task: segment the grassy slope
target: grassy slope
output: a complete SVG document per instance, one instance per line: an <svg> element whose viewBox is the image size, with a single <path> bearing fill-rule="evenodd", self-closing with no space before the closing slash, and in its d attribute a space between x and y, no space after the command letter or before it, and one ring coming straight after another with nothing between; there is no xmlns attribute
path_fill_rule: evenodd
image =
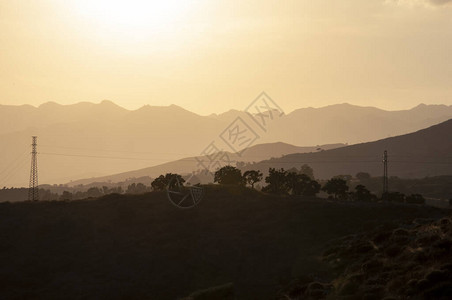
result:
<svg viewBox="0 0 452 300"><path fill-rule="evenodd" d="M446 213L437 209L405 205L333 203L316 199L306 200L265 196L251 191L225 190L213 186L207 190L205 198L197 208L189 210L176 209L167 201L164 192L133 196L110 195L100 199L87 201L0 204L0 298L24 297L67 298L77 297L102 298L132 298L173 299L187 295L193 291L233 281L237 298L254 299L272 298L292 278L308 274L328 277L329 271L318 258L329 240L352 233L368 230L387 222L402 222L422 217L440 217Z"/></svg>

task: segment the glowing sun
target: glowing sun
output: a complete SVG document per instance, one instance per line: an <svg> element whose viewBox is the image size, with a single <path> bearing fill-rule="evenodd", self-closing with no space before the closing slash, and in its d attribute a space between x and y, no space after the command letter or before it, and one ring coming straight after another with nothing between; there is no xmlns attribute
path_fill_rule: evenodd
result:
<svg viewBox="0 0 452 300"><path fill-rule="evenodd" d="M159 1L151 0L79 0L75 2L75 8L78 14L86 18L91 22L95 23L98 28L106 29L112 32L130 33L133 36L146 36L171 32L177 29L183 23L189 8L188 1L178 0L161 0Z"/></svg>

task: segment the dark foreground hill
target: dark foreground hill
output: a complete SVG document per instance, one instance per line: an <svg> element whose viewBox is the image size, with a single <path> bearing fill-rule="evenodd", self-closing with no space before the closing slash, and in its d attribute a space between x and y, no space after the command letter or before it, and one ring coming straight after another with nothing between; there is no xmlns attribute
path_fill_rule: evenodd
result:
<svg viewBox="0 0 452 300"><path fill-rule="evenodd" d="M236 299L273 299L292 279L307 276L333 280L332 269L319 258L329 241L350 234L358 234L383 225L400 224L418 218L441 218L447 213L438 209L420 206L373 203L337 203L316 199L287 198L267 196L248 190L231 189L227 191L217 186L209 186L203 201L195 209L183 210L174 207L168 202L164 193L153 193L133 196L109 195L100 199L68 202L6 203L0 205L0 299L26 298L155 299L175 299L189 295L193 291L229 283L233 283Z"/></svg>

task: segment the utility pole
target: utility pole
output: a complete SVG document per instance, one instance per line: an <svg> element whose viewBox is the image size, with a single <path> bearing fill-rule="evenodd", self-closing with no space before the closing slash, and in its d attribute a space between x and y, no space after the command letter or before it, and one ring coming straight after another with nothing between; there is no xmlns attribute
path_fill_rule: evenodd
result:
<svg viewBox="0 0 452 300"><path fill-rule="evenodd" d="M28 200L31 201L38 201L39 199L38 182L38 177L37 156L37 136L32 136L32 150L31 155L32 153L31 162L31 167L30 176L29 187Z"/></svg>
<svg viewBox="0 0 452 300"><path fill-rule="evenodd" d="M384 152L383 161L384 168L383 181L383 192L382 197L386 197L386 196L388 192L388 157L386 149Z"/></svg>

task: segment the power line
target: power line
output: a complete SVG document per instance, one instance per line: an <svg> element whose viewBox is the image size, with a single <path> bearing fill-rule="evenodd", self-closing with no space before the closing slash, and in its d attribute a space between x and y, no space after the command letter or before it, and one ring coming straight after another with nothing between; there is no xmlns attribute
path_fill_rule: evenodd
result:
<svg viewBox="0 0 452 300"><path fill-rule="evenodd" d="M0 186L6 186L8 181L15 175L20 171L21 173L23 170L23 166L24 168L27 162L26 160L21 160L23 161L19 161L17 165L15 166L14 170L12 170L5 175L0 182L3 182Z"/></svg>
<svg viewBox="0 0 452 300"><path fill-rule="evenodd" d="M40 145L40 148L56 148L60 149L79 150L99 151L108 152L126 153L147 154L159 154L182 155L187 155L185 156L196 155L192 153L183 152L185 153L179 152L166 152L144 151L139 151L117 150L113 150L96 148L76 147L60 146L44 145ZM295 155L300 154L309 154L322 153L317 151L315 152L298 152L283 154L283 156ZM252 158L269 157L269 155L248 155L244 154L243 156L248 158ZM347 155L347 157L376 157L373 155ZM238 155L237 153L224 151L222 152L227 153L230 155ZM330 155L327 157L338 157L342 158L344 156L336 155ZM400 156L398 155L392 155L395 156ZM334 149L339 149L338 147ZM246 151L243 152L246 153Z"/></svg>
<svg viewBox="0 0 452 300"><path fill-rule="evenodd" d="M126 157L112 156L108 156L88 155L70 154L56 153L44 152L40 152L40 154L45 155L65 156L68 157L77 157L94 158L113 159L135 160L145 161L160 160L158 159L150 159L138 158Z"/></svg>
<svg viewBox="0 0 452 300"><path fill-rule="evenodd" d="M17 168L14 166L18 163L20 163L20 160L24 158L24 156L29 152L27 151L24 152L12 160L10 162L4 169L0 171L0 176L1 176L10 172L15 169Z"/></svg>
<svg viewBox="0 0 452 300"><path fill-rule="evenodd" d="M164 152L138 151L118 150L113 150L94 148L76 147L56 146L44 145L40 145L40 147L49 148L67 149L72 150L79 150L100 151L107 152L126 153L147 154L159 154L180 155L193 155L189 153L184 153Z"/></svg>
<svg viewBox="0 0 452 300"><path fill-rule="evenodd" d="M382 162L379 160L346 160L346 158L352 158L349 156L344 159L340 160L323 160L315 161L317 160L289 161L263 161L255 163L257 164L284 164L291 163L289 164L306 163L369 163L373 163L378 164ZM91 158L112 159L132 160L145 161L168 161L168 159L152 158L138 158L134 157L114 156L87 155L77 154L51 153L53 152L41 152L38 154L46 155L50 155L70 157L80 157ZM406 161L396 160L392 163L407 163L436 164L452 164L452 162L440 161L412 161L414 160ZM168 162L189 161L197 162L196 158L184 158L180 159L175 159ZM242 162L239 160L230 160L230 162ZM333 158L341 158L337 156L332 157ZM373 156L365 156L368 157L375 157Z"/></svg>
<svg viewBox="0 0 452 300"><path fill-rule="evenodd" d="M53 148L67 149L72 150L81 150L98 151L109 152L124 153L147 154L156 154L181 155L198 157L203 155L195 155L192 153L170 152L140 151L112 150L95 148L76 147L58 146L44 145L40 145L40 147ZM103 158L125 159L142 160L168 160L165 158L158 158L148 159L142 158L120 157L114 156L114 157L98 155L72 154L41 152L40 154L58 155L62 156L67 155L84 157ZM330 159L335 158L341 159L354 158L375 158L375 155L348 155L344 156L338 155L322 155L322 158ZM424 158L434 158L437 156L429 155L417 155L407 154L399 155L395 154L390 156L392 157L405 158L409 157ZM243 159L260 158L267 158L268 161L268 155L243 155ZM277 157L278 159L285 156L289 156L301 154L311 154L322 153L320 152L305 152L301 153L293 153L285 154L281 157ZM230 155L237 155L236 153L224 152ZM452 156L444 156L443 154L442 158L452 158ZM175 160L186 160L184 159L172 159ZM395 160L394 162L404 162ZM433 162L428 162L428 161L424 163L435 163ZM379 160L374 162L380 162Z"/></svg>

